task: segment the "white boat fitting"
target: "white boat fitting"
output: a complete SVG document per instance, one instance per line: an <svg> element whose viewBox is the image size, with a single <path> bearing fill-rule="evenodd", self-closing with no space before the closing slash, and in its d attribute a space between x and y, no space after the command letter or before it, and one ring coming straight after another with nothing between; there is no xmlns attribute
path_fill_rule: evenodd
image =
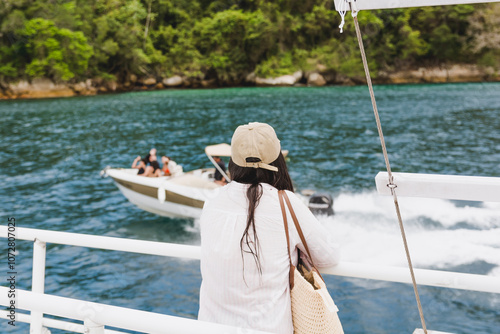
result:
<svg viewBox="0 0 500 334"><path fill-rule="evenodd" d="M101 175L111 177L118 188L127 199L138 207L146 211L166 217L199 218L205 201L216 195L221 185L215 182L214 176L217 168L227 181L232 181L229 177L219 166L213 156L230 157L232 147L228 144L221 144L206 146L205 152L210 161L214 164L215 168L206 168L185 172L180 167L169 176L153 177L145 177L137 174L139 170L131 168L113 168L107 167L101 171ZM330 195L309 191L305 191L300 195L304 202L314 213L333 215L333 201ZM287 155L289 151L283 150L283 155Z"/></svg>

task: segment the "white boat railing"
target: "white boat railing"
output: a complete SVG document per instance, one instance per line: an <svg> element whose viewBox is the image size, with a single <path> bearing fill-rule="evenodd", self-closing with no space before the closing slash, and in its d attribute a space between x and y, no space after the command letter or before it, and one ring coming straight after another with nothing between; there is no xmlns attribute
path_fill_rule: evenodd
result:
<svg viewBox="0 0 500 334"><path fill-rule="evenodd" d="M393 182L396 186L397 196L410 197L437 198L452 200L500 202L500 177L486 177L474 176L452 175L412 173L392 173L393 178ZM377 190L380 195L392 196L391 190L388 184L389 177L387 172L379 172L375 178Z"/></svg>
<svg viewBox="0 0 500 334"><path fill-rule="evenodd" d="M116 331L105 330L104 325L121 329L149 333L165 333L167 328L174 333L264 333L173 316L96 303L51 295L44 293L46 248L47 243L120 251L152 255L192 259L199 260L201 253L199 246L186 245L100 236L25 228L15 228L15 240L27 240L33 242L33 260L32 291L16 290L15 307L15 321L30 323L30 333L35 334L48 333L46 327L62 329L68 331L93 334L102 333L121 333ZM421 269L414 269L419 285L424 285L493 293L500 293L500 281L497 277ZM359 263L342 262L334 267L321 269L322 273L348 277L370 279L411 284L411 278L407 268L363 264ZM8 308L13 300L8 297L10 287L0 287L0 305ZM83 325L72 322L45 318L43 314L48 314L74 320L83 321ZM7 238L9 234L7 226L0 226L0 238ZM1 311L0 318L9 319L9 311ZM32 314L19 313L18 310L28 311Z"/></svg>
<svg viewBox="0 0 500 334"><path fill-rule="evenodd" d="M178 333L182 334L215 333L267 333L259 331L255 331L179 317L115 306L44 294L22 290L18 290L18 307L32 312L31 316L25 315L26 321L32 324L30 333L44 333L42 326L56 328L79 333L122 333L117 331L104 330L104 326L109 326L147 333ZM34 327L34 317L33 312L55 315L61 317L83 321L83 325L53 319L43 318L38 326ZM2 305L7 295L8 288L0 287Z"/></svg>

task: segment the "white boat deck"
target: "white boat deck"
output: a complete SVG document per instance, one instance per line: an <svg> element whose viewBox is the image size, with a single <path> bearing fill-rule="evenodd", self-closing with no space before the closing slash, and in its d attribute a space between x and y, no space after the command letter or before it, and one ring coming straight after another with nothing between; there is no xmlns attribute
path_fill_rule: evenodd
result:
<svg viewBox="0 0 500 334"><path fill-rule="evenodd" d="M188 172L176 177L170 179L170 182L179 185L197 188L208 189L215 189L220 188L220 186L207 178L201 178L200 176L202 171L200 169L199 171ZM214 171L215 169L205 170L203 173L209 173ZM196 172L200 172L197 176Z"/></svg>

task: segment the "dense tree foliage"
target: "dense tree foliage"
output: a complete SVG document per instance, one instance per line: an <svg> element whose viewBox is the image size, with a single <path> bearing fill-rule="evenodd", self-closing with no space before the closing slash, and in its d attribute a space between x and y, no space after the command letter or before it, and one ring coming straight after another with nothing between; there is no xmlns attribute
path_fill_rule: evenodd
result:
<svg viewBox="0 0 500 334"><path fill-rule="evenodd" d="M341 34L338 28L340 18L331 0L307 0L303 1L281 0L264 1L260 0L215 0L1 0L0 5L0 82L46 77L58 81L76 81L88 78L125 81L131 76L160 78L175 75L218 80L230 84L239 82L253 71L260 76L274 76L292 73L297 70L318 70L352 76L361 75L362 69L352 19L346 18L345 32ZM360 12L359 19L370 64L374 75L380 70L391 70L416 66L458 62L500 67L500 4L486 4L371 11Z"/></svg>

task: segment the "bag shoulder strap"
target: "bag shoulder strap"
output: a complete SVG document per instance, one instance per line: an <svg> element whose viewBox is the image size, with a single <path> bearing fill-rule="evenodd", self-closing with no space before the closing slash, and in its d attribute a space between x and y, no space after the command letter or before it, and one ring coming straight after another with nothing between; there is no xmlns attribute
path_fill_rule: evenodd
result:
<svg viewBox="0 0 500 334"><path fill-rule="evenodd" d="M302 243L305 249L310 262L312 266L312 267L321 278L324 281L319 271L315 265L308 246L304 236L297 218L290 201L285 191L281 191L281 193L285 200L288 207L293 220L293 221ZM284 212L284 216L286 219L286 215ZM287 232L288 234L288 230L287 228Z"/></svg>
<svg viewBox="0 0 500 334"><path fill-rule="evenodd" d="M289 233L287 219L285 207L283 199L284 190L279 190L278 192L279 202L280 200L280 205L283 217L287 246L288 253L290 268L289 273L289 277L290 289L292 289L294 285L294 270L295 268L292 263L291 259L290 246Z"/></svg>
<svg viewBox="0 0 500 334"><path fill-rule="evenodd" d="M284 190L282 193L288 207L298 233L302 243L303 244L307 254L312 263L313 263L313 261L306 241L304 236L297 218L291 204L289 199Z"/></svg>

